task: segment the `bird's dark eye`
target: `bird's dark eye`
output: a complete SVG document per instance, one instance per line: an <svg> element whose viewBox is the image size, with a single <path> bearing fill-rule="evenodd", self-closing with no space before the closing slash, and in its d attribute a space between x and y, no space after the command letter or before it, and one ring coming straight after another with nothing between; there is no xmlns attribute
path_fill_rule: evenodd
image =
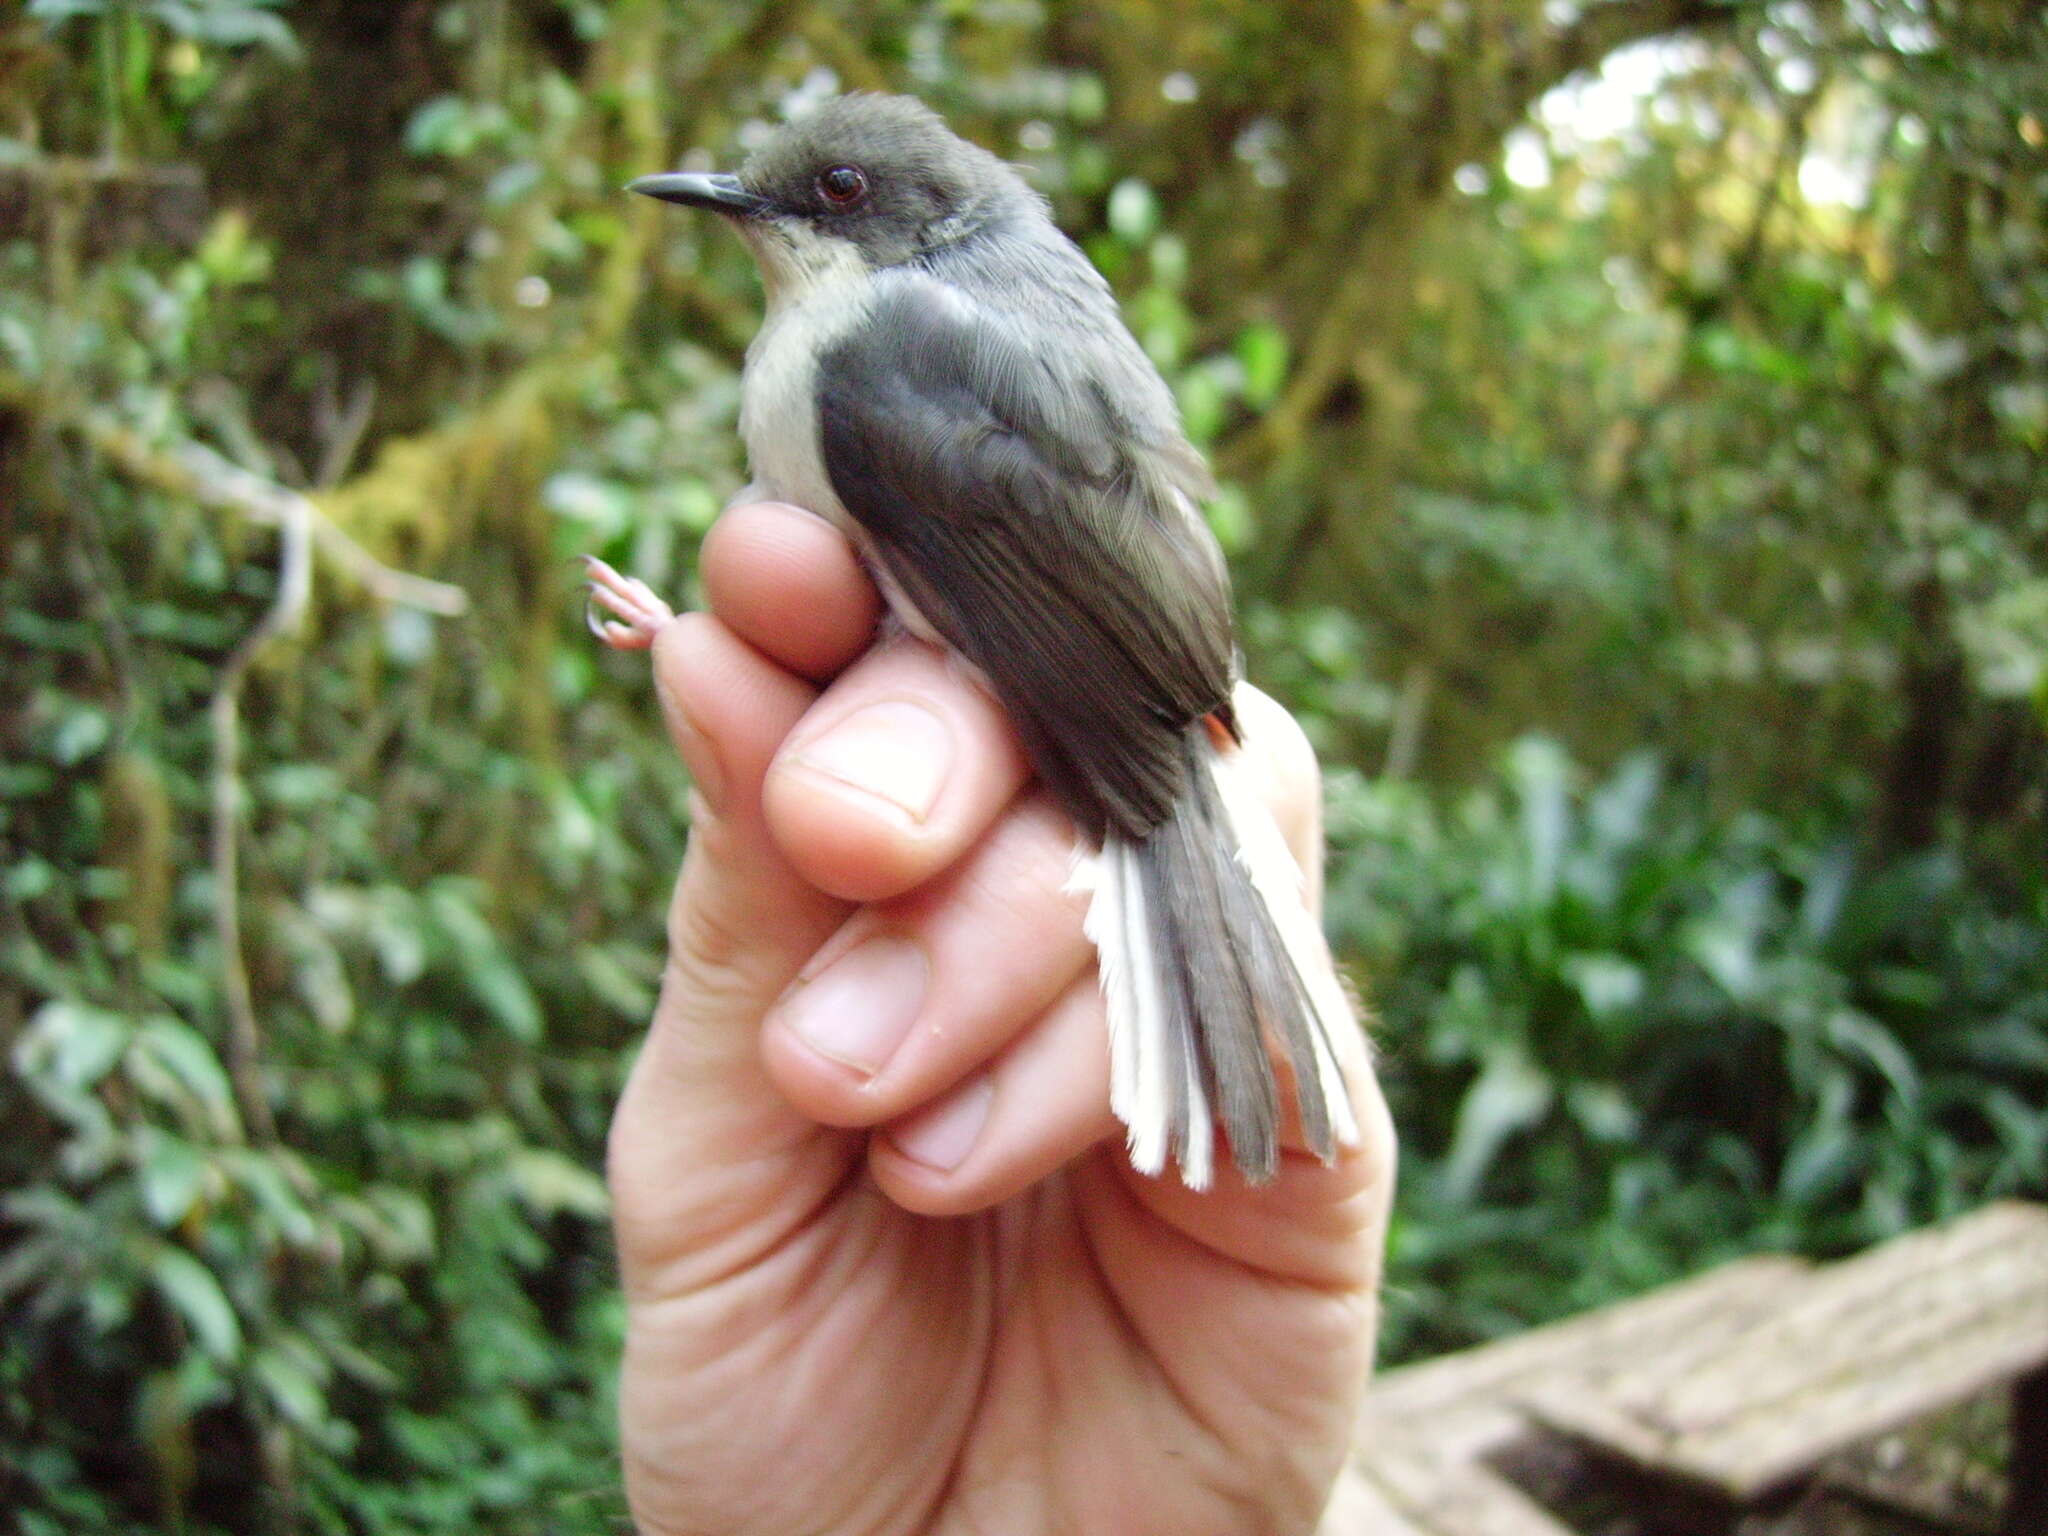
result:
<svg viewBox="0 0 2048 1536"><path fill-rule="evenodd" d="M852 165L843 164L830 167L819 174L817 184L819 191L829 203L842 207L850 206L862 198L868 190L868 179L861 169Z"/></svg>

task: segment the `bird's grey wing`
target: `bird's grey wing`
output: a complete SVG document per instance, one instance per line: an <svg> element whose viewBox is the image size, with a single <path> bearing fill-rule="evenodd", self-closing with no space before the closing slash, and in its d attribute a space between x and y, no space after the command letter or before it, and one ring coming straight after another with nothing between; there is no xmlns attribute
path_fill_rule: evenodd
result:
<svg viewBox="0 0 2048 1536"><path fill-rule="evenodd" d="M925 619L992 681L1042 778L1086 832L1143 835L1168 814L1185 772L1182 739L1192 721L1228 710L1235 655L1226 577L1213 541L1177 484L1172 446L1144 444L1112 398L1119 371L1146 365L1123 334L1103 343L1078 333L1064 345L1035 344L1017 324L929 278L888 283L866 320L820 359L816 382L822 456L833 490L870 539L873 556Z"/></svg>

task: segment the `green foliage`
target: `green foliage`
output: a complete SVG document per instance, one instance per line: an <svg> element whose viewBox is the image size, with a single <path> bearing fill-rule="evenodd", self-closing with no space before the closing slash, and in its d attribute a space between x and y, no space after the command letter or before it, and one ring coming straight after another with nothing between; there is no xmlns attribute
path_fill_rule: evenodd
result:
<svg viewBox="0 0 2048 1536"><path fill-rule="evenodd" d="M680 858L685 785L641 688L552 637L577 632L569 556L591 546L684 570L721 494L701 471L729 459L730 409L698 389L702 364L680 351L626 391L614 375L590 378L575 405L600 425L533 478L612 487L614 521L530 519L499 476L435 512L470 537L436 571L472 592L475 614L454 624L365 603L344 581L323 584L305 633L264 658L242 696L241 913L262 1035L253 1060L237 1068L207 838L216 767L207 708L227 656L276 597L277 536L117 471L73 439L10 437L1 461L9 704L0 799L6 901L0 905L0 1114L13 1129L0 1163L0 1502L24 1529L614 1531L620 1519L607 1392L621 1327L598 1169L604 1128L661 963L661 892ZM154 242L107 262L48 269L22 240L0 253L25 280L0 285L0 370L50 398L103 400L150 450L205 440L258 474L290 483L306 474L251 387L302 341L290 250L231 204L187 251ZM343 418L328 355L294 369L337 443ZM56 30L115 25L139 48L164 15L109 9ZM415 547L447 548L447 530L410 528ZM411 299L393 294L385 322L403 328ZM676 471L713 432L719 451ZM178 34L217 49L239 38Z"/></svg>
<svg viewBox="0 0 2048 1536"><path fill-rule="evenodd" d="M259 43L286 57L296 56L296 42L286 22L276 13L283 0L127 0L28 0L28 15L54 26L80 16L95 18L108 30L123 18L158 26L174 38L224 48Z"/></svg>
<svg viewBox="0 0 2048 1536"><path fill-rule="evenodd" d="M1513 747L1496 778L1444 806L1411 787L1341 776L1332 784L1330 906L1380 1005L1382 1064L1405 1145L1388 1340L1398 1354L1431 1351L1631 1294L1660 1279L1760 1246L1842 1253L2000 1194L2040 1193L2048 1177L2048 880L2037 869L2017 892L1976 889L1947 852L1885 858L1755 812L1724 821L1644 755L1588 787L1554 743L1532 737Z"/></svg>
<svg viewBox="0 0 2048 1536"><path fill-rule="evenodd" d="M1523 180L1469 178L1474 216L1434 227L1400 370L1418 447L1384 525L1353 566L1377 625L1437 679L1487 672L1488 688L1436 690L1429 767L1484 761L1506 727L1557 732L1593 762L1615 762L1646 735L1712 770L1725 808L1759 797L1865 797L1880 837L1926 848L1946 815L1972 828L2026 829L2026 858L2042 857L2043 704L2037 586L2048 550L2037 404L2048 397L2041 126L2048 118L2048 34L2037 11L1936 6L1939 47L1890 9L1867 24L1887 43L1883 67L1847 62L1868 40L1777 17L1738 44L1744 70L1712 55L1670 60L1627 132L1590 136L1569 88L1519 135ZM1499 658L1502 635L1514 638L1520 665Z"/></svg>

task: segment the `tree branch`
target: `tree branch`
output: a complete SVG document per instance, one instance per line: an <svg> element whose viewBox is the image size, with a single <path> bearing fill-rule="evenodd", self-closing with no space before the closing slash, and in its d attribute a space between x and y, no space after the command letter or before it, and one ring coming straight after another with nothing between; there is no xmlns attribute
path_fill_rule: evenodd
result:
<svg viewBox="0 0 2048 1536"><path fill-rule="evenodd" d="M278 509L281 552L278 592L269 610L229 656L209 705L213 742L209 844L216 939L220 952L229 1027L229 1071L245 1122L259 1143L275 1142L276 1128L262 1080L262 1032L255 1011L241 940L239 906L237 821L241 802L239 698L248 673L266 646L298 626L307 607L311 588L314 507L305 497L291 496Z"/></svg>
<svg viewBox="0 0 2048 1536"><path fill-rule="evenodd" d="M1352 210L1349 221L1363 231L1395 231L1405 238L1445 194L1457 166L1493 155L1502 139L1549 90L1624 46L1680 31L1699 32L1727 26L1747 11L1760 9L1760 0L1608 0L1586 10L1564 28L1544 33L1514 56L1500 92L1480 94L1492 110L1460 120L1441 121L1453 105L1447 91L1427 92L1409 132L1386 135L1388 159L1399 162L1363 179L1370 205ZM1299 438L1349 374L1358 350L1353 334L1387 291L1387 266L1354 247L1342 252L1344 267L1328 284L1315 335L1297 372L1270 411L1217 454L1225 474L1243 474L1276 457ZM1439 152L1423 156L1417 146L1437 143Z"/></svg>
<svg viewBox="0 0 2048 1536"><path fill-rule="evenodd" d="M302 521L321 552L378 599L449 618L468 611L469 597L461 588L395 569L379 561L326 516L314 499L244 470L205 445L187 440L159 449L104 412L87 411L70 418L59 418L131 477L156 489L238 514L254 522L286 529Z"/></svg>
<svg viewBox="0 0 2048 1536"><path fill-rule="evenodd" d="M55 417L131 477L162 491L237 513L252 521L277 527L281 540L277 594L263 617L230 654L208 706L213 748L210 781L209 859L213 882L213 913L228 1021L228 1068L243 1122L254 1139L267 1144L276 1140L276 1126L262 1078L263 1036L247 971L240 923L238 822L242 803L240 695L248 675L267 646L299 626L310 601L315 543L376 597L451 618L468 610L468 596L462 589L393 569L376 560L323 514L313 499L246 471L204 445L187 440L156 448L106 412L87 410ZM0 380L0 404L20 404L32 398L11 381Z"/></svg>

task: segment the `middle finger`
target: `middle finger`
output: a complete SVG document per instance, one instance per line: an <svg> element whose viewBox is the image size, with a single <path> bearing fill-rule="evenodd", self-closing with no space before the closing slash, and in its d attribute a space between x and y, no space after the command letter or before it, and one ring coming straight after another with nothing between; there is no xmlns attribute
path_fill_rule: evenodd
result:
<svg viewBox="0 0 2048 1536"><path fill-rule="evenodd" d="M1030 770L1015 734L996 701L957 664L932 647L905 637L865 655L834 682L788 736L765 780L763 812L783 854L814 885L845 900L874 901L901 895L946 870L980 838L1025 782Z"/></svg>
<svg viewBox="0 0 2048 1536"><path fill-rule="evenodd" d="M769 1015L761 1037L764 1062L779 1088L801 1112L830 1125L869 1126L900 1116L950 1087L997 1053L1091 967L1094 953L1080 926L1087 897L1068 889L1073 862L1073 827L1041 792L1016 803L975 848L944 876L901 898L864 908L824 945Z"/></svg>

